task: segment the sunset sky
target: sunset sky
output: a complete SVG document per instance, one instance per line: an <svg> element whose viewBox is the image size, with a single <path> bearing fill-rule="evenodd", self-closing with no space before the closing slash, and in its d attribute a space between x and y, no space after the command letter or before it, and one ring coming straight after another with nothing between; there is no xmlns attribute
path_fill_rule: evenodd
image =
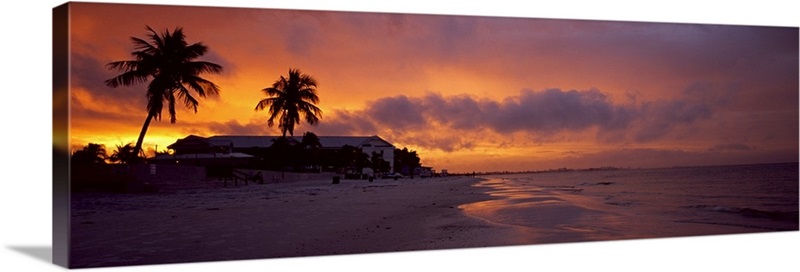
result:
<svg viewBox="0 0 800 272"><path fill-rule="evenodd" d="M323 115L319 126L299 125L294 134L312 131L321 136L352 135L378 135L401 148L417 150L424 165L455 171L534 170L565 167L666 167L684 165L735 164L798 161L798 28L623 22L341 12L73 3L71 14L70 146L77 148L91 142L114 146L135 142L146 116L145 83L123 88L108 88L103 82L119 73L105 68L107 62L131 59L131 36L145 38L147 24L159 31L183 27L189 43L202 42L211 50L202 59L223 65L223 74L203 76L221 86L221 95L200 100L197 113L180 107L175 125L168 118L152 123L145 140L145 149L162 149L186 135L279 135L278 127L266 127L267 113L254 111L255 104L264 97L262 90L294 67L316 78Z"/></svg>

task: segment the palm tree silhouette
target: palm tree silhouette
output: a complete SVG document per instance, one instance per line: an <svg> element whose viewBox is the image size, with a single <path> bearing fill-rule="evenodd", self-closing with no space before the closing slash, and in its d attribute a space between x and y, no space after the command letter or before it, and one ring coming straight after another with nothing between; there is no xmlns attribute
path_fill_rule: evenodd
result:
<svg viewBox="0 0 800 272"><path fill-rule="evenodd" d="M134 59L112 62L107 64L108 69L122 71L120 75L105 81L106 85L111 87L128 86L149 81L146 92L148 114L133 150L133 154L137 154L141 151L143 140L152 119L160 120L163 107L167 104L171 124L176 122L175 104L178 99L182 100L185 106L197 112L198 100L192 96L191 89L201 97L218 94L220 89L217 85L199 76L204 73L221 73L222 67L215 63L193 60L203 55L208 51L208 47L201 42L189 44L185 41L185 36L182 28L176 27L171 34L168 29L160 35L147 25L149 41L135 37L130 37L136 49L131 54Z"/></svg>
<svg viewBox="0 0 800 272"><path fill-rule="evenodd" d="M134 147L132 143L129 143L125 145L117 145L116 149L113 153L108 159L112 162L123 164L129 164L143 161L146 159L139 154L134 153Z"/></svg>
<svg viewBox="0 0 800 272"><path fill-rule="evenodd" d="M318 171L321 172L322 168L320 156L320 149L323 147L319 138L315 133L311 132L307 132L303 134L301 139L302 153L304 154L304 158L305 166L309 166L313 168L319 168Z"/></svg>
<svg viewBox="0 0 800 272"><path fill-rule="evenodd" d="M319 138L315 133L311 132L306 132L301 139L301 144L304 149L318 149L322 148L322 145Z"/></svg>
<svg viewBox="0 0 800 272"><path fill-rule="evenodd" d="M262 90L268 97L259 101L255 108L256 111L263 110L268 107L269 116L268 123L269 128L273 126L276 117L280 119L278 125L282 131L283 137L286 137L287 132L292 136L296 124L300 123L300 113L304 116L307 123L313 125L318 123L323 111L314 104L319 103L319 99L316 93L317 81L312 77L302 73L296 69L289 69L289 73L288 78L283 75L269 87Z"/></svg>
<svg viewBox="0 0 800 272"><path fill-rule="evenodd" d="M104 145L93 143L89 143L80 150L74 152L71 157L71 162L78 164L105 164L108 157L106 150Z"/></svg>

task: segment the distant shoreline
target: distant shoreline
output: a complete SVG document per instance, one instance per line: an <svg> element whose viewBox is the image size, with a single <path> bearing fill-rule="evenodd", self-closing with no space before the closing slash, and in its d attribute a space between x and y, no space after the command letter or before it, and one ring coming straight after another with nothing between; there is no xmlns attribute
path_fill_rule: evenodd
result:
<svg viewBox="0 0 800 272"><path fill-rule="evenodd" d="M800 162L778 162L774 163L759 163L737 164L722 164L706 165L686 166L652 167L639 167L635 168L631 167L621 167L609 166L601 167L579 168L564 168L541 170L511 171L491 171L475 172L474 175L498 175L521 174L551 173L558 172L594 171L607 171L630 170L650 170L665 169L688 168L719 167L755 166L762 165L798 164L800 164ZM454 176L470 176L474 173L453 173Z"/></svg>

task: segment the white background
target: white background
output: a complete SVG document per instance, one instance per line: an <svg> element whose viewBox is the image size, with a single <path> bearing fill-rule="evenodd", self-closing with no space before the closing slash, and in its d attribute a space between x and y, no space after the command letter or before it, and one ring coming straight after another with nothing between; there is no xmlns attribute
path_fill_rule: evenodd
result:
<svg viewBox="0 0 800 272"><path fill-rule="evenodd" d="M92 269L91 271L329 271L506 271L565 270L636 271L799 271L800 231L778 233L716 236L693 238L640 240L621 242L600 242L479 249L447 250L399 253L184 264ZM0 105L3 121L0 185L0 219L0 271L58 271L62 269L51 264L47 251L51 244L51 143L52 67L51 44L52 8L63 3L58 1L4 1L0 16L2 22L0 72ZM467 2L450 0L378 1L335 0L291 1L203 1L134 1L138 3L161 3L195 5L396 12L414 13L484 15L550 18L591 19L661 22L678 22L783 26L798 27L797 5L785 0L733 1L672 0L668 1L542 1L497 0Z"/></svg>

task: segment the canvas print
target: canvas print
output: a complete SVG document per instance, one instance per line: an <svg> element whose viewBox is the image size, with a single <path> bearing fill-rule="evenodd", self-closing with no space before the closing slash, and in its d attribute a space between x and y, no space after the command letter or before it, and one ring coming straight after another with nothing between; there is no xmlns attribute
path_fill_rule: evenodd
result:
<svg viewBox="0 0 800 272"><path fill-rule="evenodd" d="M693 24L236 8L70 2L53 9L54 65L53 149L54 159L54 263L78 268L524 245L769 232L798 231L798 27Z"/></svg>

